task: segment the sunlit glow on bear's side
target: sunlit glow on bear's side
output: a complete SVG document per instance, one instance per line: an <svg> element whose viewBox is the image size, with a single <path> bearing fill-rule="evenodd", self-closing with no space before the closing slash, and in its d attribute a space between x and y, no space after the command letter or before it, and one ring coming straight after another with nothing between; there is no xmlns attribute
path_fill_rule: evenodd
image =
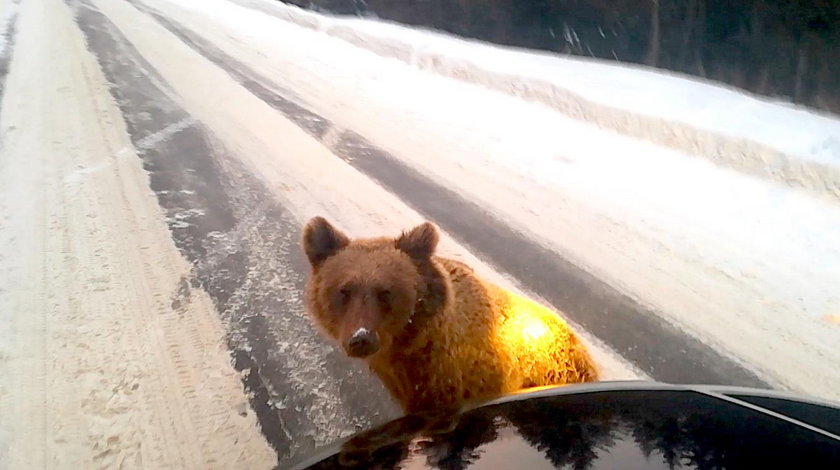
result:
<svg viewBox="0 0 840 470"><path fill-rule="evenodd" d="M496 304L494 310L499 312L494 332L495 342L494 346L503 363L515 365L505 369L505 394L541 386L558 386L586 381L587 365L589 360L579 341L567 323L559 313L542 304L507 290L500 289L491 293L491 301Z"/></svg>
<svg viewBox="0 0 840 470"><path fill-rule="evenodd" d="M557 332L552 330L551 325L559 325L563 321L557 314L546 307L526 298L507 291L507 304L504 309L506 318L501 329L502 337L508 347L518 348L536 353L543 353L557 346Z"/></svg>
<svg viewBox="0 0 840 470"><path fill-rule="evenodd" d="M525 324L522 328L522 337L527 340L532 341L538 340L549 332L548 327L541 320L534 318L526 318Z"/></svg>

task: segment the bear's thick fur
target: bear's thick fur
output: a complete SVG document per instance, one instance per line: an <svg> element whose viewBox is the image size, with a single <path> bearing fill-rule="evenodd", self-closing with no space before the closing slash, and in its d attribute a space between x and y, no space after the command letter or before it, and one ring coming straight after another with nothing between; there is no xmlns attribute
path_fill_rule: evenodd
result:
<svg viewBox="0 0 840 470"><path fill-rule="evenodd" d="M314 322L325 335L340 344L348 355L364 359L407 413L461 406L471 402L480 402L528 387L597 381L597 369L584 346L566 323L553 311L482 280L466 265L458 261L434 256L439 234L432 224L425 223L395 238L350 239L319 216L309 221L303 232L303 248L313 268L306 287L307 308Z"/></svg>

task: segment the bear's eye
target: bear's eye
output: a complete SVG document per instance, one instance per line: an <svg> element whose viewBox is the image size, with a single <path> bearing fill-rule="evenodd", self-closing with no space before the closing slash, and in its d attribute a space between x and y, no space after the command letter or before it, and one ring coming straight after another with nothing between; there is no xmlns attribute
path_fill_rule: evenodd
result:
<svg viewBox="0 0 840 470"><path fill-rule="evenodd" d="M377 296L378 299L381 304L385 305L389 305L391 300L391 293L389 290L386 289L378 291Z"/></svg>
<svg viewBox="0 0 840 470"><path fill-rule="evenodd" d="M338 293L337 298L341 304L345 304L349 302L352 293L350 288L346 287L340 289Z"/></svg>

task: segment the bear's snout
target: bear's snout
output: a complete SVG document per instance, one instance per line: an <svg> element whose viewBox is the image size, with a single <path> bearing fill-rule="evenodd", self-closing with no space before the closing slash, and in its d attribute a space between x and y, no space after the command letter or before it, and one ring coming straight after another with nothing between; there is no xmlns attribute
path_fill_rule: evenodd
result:
<svg viewBox="0 0 840 470"><path fill-rule="evenodd" d="M350 357L363 358L372 355L378 351L380 343L378 334L374 331L372 332L365 328L358 328L348 339L345 344L345 350Z"/></svg>

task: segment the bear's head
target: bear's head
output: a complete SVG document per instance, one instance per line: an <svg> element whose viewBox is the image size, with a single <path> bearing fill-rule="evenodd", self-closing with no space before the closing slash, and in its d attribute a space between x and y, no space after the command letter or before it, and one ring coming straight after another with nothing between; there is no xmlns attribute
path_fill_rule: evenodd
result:
<svg viewBox="0 0 840 470"><path fill-rule="evenodd" d="M389 350L397 342L407 340L424 320L445 307L448 290L446 278L432 258L439 238L437 230L431 223L426 222L395 238L350 239L320 216L310 220L304 228L302 244L311 265L312 271L306 290L308 308L316 323L324 333L339 344L350 357L365 358Z"/></svg>

